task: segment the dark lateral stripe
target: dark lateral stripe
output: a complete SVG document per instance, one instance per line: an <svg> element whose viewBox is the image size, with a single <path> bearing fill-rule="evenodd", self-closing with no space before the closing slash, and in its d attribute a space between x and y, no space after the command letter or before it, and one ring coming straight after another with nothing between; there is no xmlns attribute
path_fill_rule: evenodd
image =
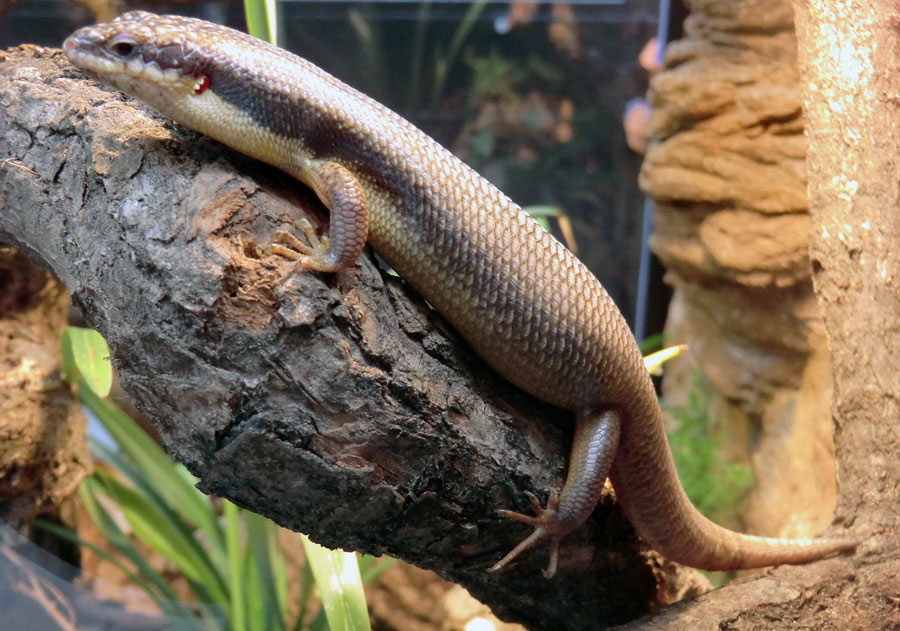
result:
<svg viewBox="0 0 900 631"><path fill-rule="evenodd" d="M362 180L373 183L389 193L396 203L393 211L402 216L410 231L421 235L426 243L433 242L442 234L449 249L446 256L455 257L453 249L464 240L466 229L456 212L446 210L452 203L440 187L416 187L416 181L434 181L434 175L420 172L429 166L416 155L408 159L383 153L391 149L390 138L368 138L375 132L359 127L351 120L340 121L342 110L339 103L327 103L321 112L304 100L303 87L320 83L324 89L337 88L341 99L367 99L314 65L279 49L255 41L258 69L241 67L232 60L215 51L195 50L186 55L185 70L197 76L206 75L210 77L210 90L225 102L248 115L254 123L275 136L295 140L317 157L336 160L352 166L352 171ZM295 93L266 79L266 69L275 58L296 64L297 88ZM383 118L383 112L372 111L373 119ZM338 129L338 122L344 122L343 129ZM304 81L310 74L313 81Z"/></svg>
<svg viewBox="0 0 900 631"><path fill-rule="evenodd" d="M274 135L297 140L316 155L344 158L361 158L362 154L354 155L360 143L353 133L338 133L332 112L324 112L319 117L312 106L304 102L302 98L267 80L263 75L237 66L229 61L220 59L207 65L211 83L210 88L215 94L230 105L249 115L256 124ZM372 174L382 173L390 166L383 161L372 168ZM298 75L307 69L298 65ZM369 151L369 161L373 157Z"/></svg>
<svg viewBox="0 0 900 631"><path fill-rule="evenodd" d="M206 72L199 68L197 74L207 74L210 78L210 90L225 102L248 115L254 123L274 135L295 140L318 157L334 159L353 165L353 171L359 176L386 188L396 199L410 202L423 194L413 192L414 170L423 166L418 160L398 163L395 156L387 156L377 149L385 148L384 138L374 143L367 143L367 130L353 127L352 121L344 121L348 127L338 130L339 107L329 108L319 114L310 104L270 82L262 75L220 58L214 63L208 63ZM416 214L421 208L421 203L401 203L403 211L408 214ZM298 63L297 73L310 72L309 68ZM344 90L351 90L350 86L344 86Z"/></svg>

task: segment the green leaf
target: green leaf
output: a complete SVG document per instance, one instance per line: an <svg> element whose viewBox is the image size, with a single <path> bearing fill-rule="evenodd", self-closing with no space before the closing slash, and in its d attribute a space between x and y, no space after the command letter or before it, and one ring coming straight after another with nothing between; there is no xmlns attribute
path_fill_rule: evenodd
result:
<svg viewBox="0 0 900 631"><path fill-rule="evenodd" d="M331 628L324 608L320 608L309 627L310 631L330 631Z"/></svg>
<svg viewBox="0 0 900 631"><path fill-rule="evenodd" d="M104 551L87 543L83 544L93 549L99 555L107 558L118 566L155 601L171 623L174 631L220 631L224 628L223 623L222 606L211 601L213 597L205 585L187 579L197 599L190 607L178 601L178 596L172 591L167 582L148 565L143 556L134 545L129 537L124 534L116 522L102 506L97 499L98 494L106 494L106 490L96 474L86 480L79 488L79 495L85 510L108 544L114 548L119 555L131 561L140 573L138 579L113 557ZM139 538L136 530L135 537Z"/></svg>
<svg viewBox="0 0 900 631"><path fill-rule="evenodd" d="M304 628L304 624L310 604L310 598L315 581L309 560L307 559L302 568L302 573L300 585L300 593L298 598L299 606L298 614L292 631L300 631ZM297 535L301 537L301 542L304 536L302 535Z"/></svg>
<svg viewBox="0 0 900 631"><path fill-rule="evenodd" d="M445 54L438 53L435 62L435 77L432 92L432 105L437 104L442 93L451 68L465 41L478 21L487 4L487 0L473 0L469 5L467 10L458 24L452 36L447 50Z"/></svg>
<svg viewBox="0 0 900 631"><path fill-rule="evenodd" d="M662 364L678 356L687 350L687 345L682 344L660 350L644 357L644 362L646 370L652 375L657 375L661 374L661 370Z"/></svg>
<svg viewBox="0 0 900 631"><path fill-rule="evenodd" d="M216 571L195 539L172 518L172 514L160 510L146 499L146 497L107 474L99 471L94 474L102 480L105 490L116 503L139 539L167 559L175 564L185 577L202 585L216 602L227 605L229 598L223 579Z"/></svg>
<svg viewBox="0 0 900 631"><path fill-rule="evenodd" d="M201 545L194 530L173 507L160 496L152 481L142 476L121 454L98 444L92 444L92 451L98 454L99 459L113 466L133 483L141 500L146 503L145 510L149 513L155 513L159 519L166 520L181 542L194 550L195 558L206 567L205 577L212 577L216 584L212 586L206 584L207 580L197 581L190 576L186 577L198 601L216 601L221 605L221 598L217 598L215 593L226 589L223 573L224 558L218 566L208 553L208 549Z"/></svg>
<svg viewBox="0 0 900 631"><path fill-rule="evenodd" d="M277 45L277 13L275 0L244 0L245 15L248 29L248 33L254 37L271 43Z"/></svg>
<svg viewBox="0 0 900 631"><path fill-rule="evenodd" d="M333 551L314 543L304 535L302 540L307 559L317 584L325 613L331 631L370 631L370 626L364 591L355 554L339 550Z"/></svg>
<svg viewBox="0 0 900 631"><path fill-rule="evenodd" d="M396 559L386 556L378 557L374 557L370 555L359 555L358 561L363 585L368 585L390 567L396 563Z"/></svg>
<svg viewBox="0 0 900 631"><path fill-rule="evenodd" d="M542 226L545 230L550 231L549 219L555 219L566 245L573 253L577 253L577 246L571 221L567 215L559 207L546 205L531 205L523 209Z"/></svg>
<svg viewBox="0 0 900 631"><path fill-rule="evenodd" d="M112 381L112 369L109 359L109 348L102 336L92 329L68 326L62 331L60 343L64 378L70 385L77 383L79 376L89 388L100 398L105 398L110 392Z"/></svg>
<svg viewBox="0 0 900 631"><path fill-rule="evenodd" d="M177 507L180 514L190 523L201 530L207 538L210 555L220 572L225 572L225 545L222 531L218 521L218 516L210 499L195 488L195 480L183 466L175 464L151 437L125 413L111 401L98 398L94 393L79 391L79 399L90 409L126 455L129 463L139 474L170 506ZM138 482L132 474L132 481Z"/></svg>
<svg viewBox="0 0 900 631"><path fill-rule="evenodd" d="M246 536L248 567L245 572L252 579L247 598L251 608L250 612L251 628L263 631L284 631L286 615L286 585L283 562L277 544L277 526L269 520L249 511L241 510Z"/></svg>
<svg viewBox="0 0 900 631"><path fill-rule="evenodd" d="M96 499L96 494L102 490L102 484L92 475L80 486L78 491L82 504L92 521L109 544L121 554L131 561L144 577L148 579L155 589L165 598L172 600L177 600L176 596L167 583L152 568L134 546L115 521Z"/></svg>
<svg viewBox="0 0 900 631"><path fill-rule="evenodd" d="M665 407L672 421L667 432L670 447L683 488L693 503L701 513L719 523L734 522L739 504L752 485L753 474L744 466L722 460L715 434L710 431L708 406L713 388L698 370L693 377L687 405Z"/></svg>
<svg viewBox="0 0 900 631"><path fill-rule="evenodd" d="M242 555L240 547L240 535L237 515L238 509L233 503L225 501L223 507L226 525L225 530L225 535L229 572L229 585L231 589L230 618L232 631L247 631L247 622L243 588L243 571Z"/></svg>
<svg viewBox="0 0 900 631"><path fill-rule="evenodd" d="M275 523L258 516L259 519L266 521L269 525L268 530L270 534L269 546L269 564L271 567L279 611L281 612L282 626L285 630L288 626L287 577L286 567L279 540L279 534L281 530Z"/></svg>
<svg viewBox="0 0 900 631"><path fill-rule="evenodd" d="M659 332L648 336L639 342L638 345L642 354L646 355L663 347L665 340L665 333Z"/></svg>

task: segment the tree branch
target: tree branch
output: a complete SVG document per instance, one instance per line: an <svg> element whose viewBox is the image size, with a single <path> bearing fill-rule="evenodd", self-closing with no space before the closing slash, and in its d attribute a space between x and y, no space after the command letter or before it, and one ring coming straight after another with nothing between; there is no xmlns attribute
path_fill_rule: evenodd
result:
<svg viewBox="0 0 900 631"><path fill-rule="evenodd" d="M326 216L315 199L293 180L174 125L81 77L57 52L24 47L0 56L0 87L2 151L0 237L57 273L88 322L106 337L125 392L156 427L168 452L200 478L202 490L227 498L329 546L395 555L462 583L500 614L537 625L595 627L636 617L655 602L656 584L630 528L607 500L589 527L566 539L563 574L549 583L539 576L547 555L537 552L500 577L483 572L527 532L523 526L494 517L498 507L527 511L526 488L544 496L563 479L570 422L568 414L528 397L494 375L402 281L382 271L368 254L354 268L332 275L297 273L289 262L267 253L274 231L292 228L302 212L318 223Z"/></svg>

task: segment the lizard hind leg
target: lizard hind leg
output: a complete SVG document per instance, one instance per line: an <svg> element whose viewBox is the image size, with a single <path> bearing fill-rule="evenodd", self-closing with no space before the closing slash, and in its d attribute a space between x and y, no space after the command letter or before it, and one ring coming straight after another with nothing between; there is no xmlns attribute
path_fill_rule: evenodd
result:
<svg viewBox="0 0 900 631"><path fill-rule="evenodd" d="M557 570L559 545L562 538L580 526L590 515L599 500L604 485L618 448L621 425L621 417L617 411L589 409L578 413L566 480L561 492L552 491L546 506L542 508L539 501L531 492L525 492L534 510L534 516L501 509L499 515L530 525L534 531L503 558L490 568L488 572L497 572L505 567L522 553L542 541L548 540L550 544L550 557L548 565L543 574L547 578L554 576Z"/></svg>

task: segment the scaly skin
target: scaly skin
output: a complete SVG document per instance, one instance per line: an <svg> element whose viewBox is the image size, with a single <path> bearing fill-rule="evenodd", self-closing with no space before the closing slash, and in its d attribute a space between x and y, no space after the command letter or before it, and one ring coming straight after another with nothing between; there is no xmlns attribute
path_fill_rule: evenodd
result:
<svg viewBox="0 0 900 631"><path fill-rule="evenodd" d="M198 20L133 11L116 21L76 31L64 45L74 65L139 99L169 117L249 155L279 167L313 188L332 212L329 241L318 242L307 225L309 245L287 236L293 247L276 246L276 251L297 258L299 266L332 272L352 264L367 241L444 316L497 371L519 387L550 403L573 410L577 421L568 474L562 493L553 493L546 509L533 500L537 517L502 511L505 515L532 525L535 532L492 568L497 570L542 539L551 543L550 576L555 571L559 540L590 516L608 474L629 520L644 539L667 558L701 569L724 570L807 562L856 545L846 540L788 540L748 536L723 529L699 514L681 488L667 445L656 395L633 336L605 290L587 268L506 196L409 122L304 60L244 34Z"/></svg>

